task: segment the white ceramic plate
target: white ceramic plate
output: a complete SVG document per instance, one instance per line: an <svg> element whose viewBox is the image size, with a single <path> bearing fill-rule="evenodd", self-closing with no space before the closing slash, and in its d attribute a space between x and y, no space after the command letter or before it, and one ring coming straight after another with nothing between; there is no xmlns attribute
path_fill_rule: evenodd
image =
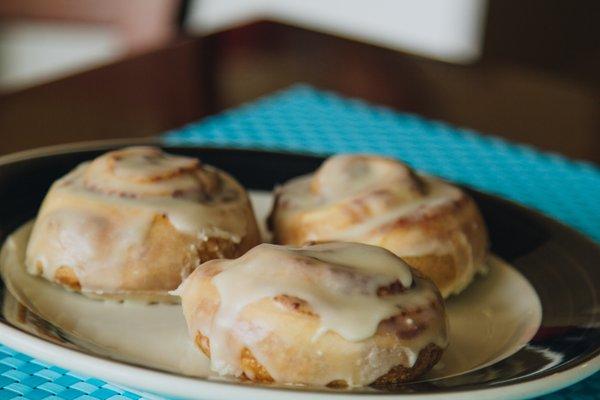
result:
<svg viewBox="0 0 600 400"><path fill-rule="evenodd" d="M6 288L3 313L9 322L25 330L42 334L40 320L52 327L46 334L95 355L157 370L193 377L223 380L210 372L208 361L192 344L187 335L185 322L179 305L158 304L152 305L136 302L120 302L94 300L65 290L45 280L27 274L24 265L25 250L32 223L27 223L7 239L0 258L2 273ZM423 380L433 380L459 375L492 364L513 354L526 345L538 330L542 314L539 299L528 281L513 268L495 257L491 257L488 274L480 277L461 295L452 298L446 303L450 326L450 345L442 359ZM250 193L257 217L261 224L265 221L272 202L270 193L254 191ZM168 390L162 387L160 393L193 396L195 392L173 393ZM199 381L188 378L188 384L195 388ZM263 223L261 228L264 238L269 237ZM28 318L23 318L23 313L29 313ZM513 293L520 293L515 299Z"/></svg>
<svg viewBox="0 0 600 400"><path fill-rule="evenodd" d="M461 295L449 300L447 306L451 326L450 346L439 365L421 381L397 388L395 393L380 392L370 388L345 390L252 385L209 376L203 356L191 347L177 306L104 302L87 299L25 274L22 269L23 244L27 235L27 228L22 229L5 247L1 261L6 274L5 283L16 296L5 290L0 319L0 341L18 350L54 364L146 391L185 398L218 399L241 398L286 399L335 397L359 399L381 397L467 399L505 399L529 397L552 391L586 377L600 368L599 273L595 266L600 257L597 247L568 229L537 214L499 199L473 192L489 227L494 251L516 267L493 258L489 275L479 278ZM55 152L44 151L0 160L0 191L9 194L0 208L0 235L19 226L32 217L48 184L76 164L110 148L112 144L94 145ZM195 155L230 172L250 188L268 189L278 182L311 170L320 162L319 158L300 155L223 149L171 148L171 152ZM268 196L255 192L257 214L264 215L269 206Z"/></svg>

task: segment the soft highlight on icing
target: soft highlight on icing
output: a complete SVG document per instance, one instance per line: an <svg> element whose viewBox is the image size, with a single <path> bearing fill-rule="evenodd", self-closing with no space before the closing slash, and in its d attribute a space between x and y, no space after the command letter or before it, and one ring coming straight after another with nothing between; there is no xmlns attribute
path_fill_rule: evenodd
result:
<svg viewBox="0 0 600 400"><path fill-rule="evenodd" d="M398 341L393 348L381 349L374 338L382 322L394 317L399 319L394 324L415 324L409 316L401 317L404 312L431 309L431 305L439 302L438 292L430 282L413 276L410 268L401 259L382 248L360 244L338 243L327 243L300 248L261 244L236 260L215 260L205 263L182 284L178 292L181 297L191 337L195 337L200 332L210 340L211 368L222 375L242 375L240 355L244 348L249 349L277 382L297 381L298 377L281 366L284 360L269 350L266 344L294 336L298 346L308 346L315 349L312 357L321 358L330 342L340 337L354 359L353 363L341 362L334 370L305 372L301 383L326 384L335 380L343 380L351 385L363 385L369 383L399 363L411 367L424 347L432 343L444 348L446 344L445 319L437 311L432 314L426 328L424 322L414 337ZM306 303L316 318L302 326L301 332L289 332L284 320L293 317L293 312L286 310L275 300L278 296L286 296ZM209 302L207 298L206 279L216 291L216 309L209 312L205 308ZM380 291L393 286L397 290L386 295Z"/></svg>
<svg viewBox="0 0 600 400"><path fill-rule="evenodd" d="M461 189L434 177L416 174L406 165L396 160L383 157L367 155L337 155L329 158L312 174L292 179L276 189L276 200L270 219L275 241L280 244L301 245L306 243L328 241L350 241L385 247L401 257L446 257L453 260L457 279L451 278L440 287L444 296L459 292L466 287L476 272L483 268L486 238L485 228L474 203ZM474 252L471 232L479 231L480 240L475 240L480 247ZM448 276L455 273L448 271Z"/></svg>
<svg viewBox="0 0 600 400"><path fill-rule="evenodd" d="M40 209L27 250L27 265L29 272L42 275L50 280L54 279L58 269L62 267L71 268L77 276L82 290L101 294L119 291L123 282L123 272L127 260L138 259L147 251L144 243L151 227L157 220L165 220L178 232L191 237L187 266L181 270L181 277L187 276L194 266L195 243L201 243L212 238L219 238L239 244L246 235L255 232L256 226L245 190L232 178L223 172L202 164L195 158L169 155L154 147L131 147L107 153L89 162L84 162L52 185Z"/></svg>

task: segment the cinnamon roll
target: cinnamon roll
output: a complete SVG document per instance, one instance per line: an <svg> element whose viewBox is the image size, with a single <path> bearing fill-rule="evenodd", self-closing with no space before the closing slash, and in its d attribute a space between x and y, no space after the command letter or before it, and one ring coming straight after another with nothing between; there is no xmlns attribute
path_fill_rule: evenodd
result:
<svg viewBox="0 0 600 400"><path fill-rule="evenodd" d="M27 248L26 265L29 272L88 295L116 298L138 298L150 301L177 301L167 293L176 288L187 275L202 262L216 258L235 258L260 242L258 228L247 194L241 185L225 172L203 164L197 159L166 154L154 147L131 147L104 154L90 162L83 163L51 186L39 211Z"/></svg>
<svg viewBox="0 0 600 400"><path fill-rule="evenodd" d="M211 368L221 375L231 375L257 382L318 385L335 387L394 384L414 379L428 371L439 359L447 343L447 323L442 299L435 285L415 272L399 258L383 248L360 244L336 242L298 248L263 243L236 260L214 260L204 263L185 280L178 290L190 335L200 351L210 358Z"/></svg>
<svg viewBox="0 0 600 400"><path fill-rule="evenodd" d="M444 297L460 292L470 283L477 272L484 270L488 244L488 238L484 222L474 201L459 188L434 177L417 174L404 164L392 159L375 156L359 155L340 155L329 158L314 174L293 179L276 190L276 199L269 221L276 243L298 245L312 242L331 241L344 241L357 242L380 246L390 250L431 279L438 287Z"/></svg>

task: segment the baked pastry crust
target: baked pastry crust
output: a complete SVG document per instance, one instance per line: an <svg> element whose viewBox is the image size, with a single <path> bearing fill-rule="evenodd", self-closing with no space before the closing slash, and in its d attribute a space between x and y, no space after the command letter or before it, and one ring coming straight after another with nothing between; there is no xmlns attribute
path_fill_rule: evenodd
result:
<svg viewBox="0 0 600 400"><path fill-rule="evenodd" d="M386 373L371 383L374 386L390 386L413 381L427 373L440 359L443 353L444 349L430 342L424 349L421 349L415 363L411 368L400 364L393 367ZM244 348L240 356L243 372L242 379L246 379L258 383L273 383L274 379L265 368L254 356L249 348ZM194 341L197 348L201 350L210 359L210 348L209 339L200 332L197 332L196 337ZM348 387L348 383L342 379L329 381L325 386L332 388L344 388Z"/></svg>
<svg viewBox="0 0 600 400"><path fill-rule="evenodd" d="M202 164L196 159L169 155L154 147L133 147L107 153L88 163L83 164L53 184L40 210L28 245L26 262L28 271L60 284L71 290L78 291L93 297L174 302L179 299L167 293L179 285L184 278L203 262L215 258L235 258L260 242L259 232L247 194L240 184L224 172Z"/></svg>
<svg viewBox="0 0 600 400"><path fill-rule="evenodd" d="M438 362L446 345L446 320L442 298L433 284L416 273L413 276L416 287L406 288L397 282L378 289L376 296L380 298L391 298L405 292L414 291L406 305L398 308L397 313L379 322L372 336L358 341L352 341L333 331L315 335L320 328L322 317L311 303L298 297L282 294L257 300L240 309L235 326L224 332L215 332L214 327L223 318L221 293L213 279L227 270L229 261L215 261L204 264L186 279L179 291L190 334L197 348L214 362L211 346L211 333L228 348L239 348L239 352L233 355L239 367L238 376L251 381L265 383L270 382L320 385L332 387L357 386L371 384L392 384L414 380L425 373ZM294 268L306 268L308 274L314 268L322 268L312 260L301 260L294 254L286 255L283 247L281 262L295 263ZM261 244L242 257L243 262L254 263L256 253L267 251ZM239 289L236 295L243 302L244 290ZM265 277L263 285L270 285L269 277ZM362 246L355 244L331 244L347 246ZM423 295L424 303L414 300ZM231 372L230 366L226 365L223 370ZM333 280L329 287L339 285ZM285 292L285 286L278 286Z"/></svg>
<svg viewBox="0 0 600 400"><path fill-rule="evenodd" d="M472 280L477 273L485 270L488 245L488 236L484 221L473 199L460 189L436 178L416 174L407 166L395 160L376 156L354 155L341 155L329 158L314 174L294 179L276 189L276 197L269 221L275 242L280 244L301 245L308 243L332 241L351 241L384 247L401 257L413 267L421 271L437 285L444 297L461 292Z"/></svg>

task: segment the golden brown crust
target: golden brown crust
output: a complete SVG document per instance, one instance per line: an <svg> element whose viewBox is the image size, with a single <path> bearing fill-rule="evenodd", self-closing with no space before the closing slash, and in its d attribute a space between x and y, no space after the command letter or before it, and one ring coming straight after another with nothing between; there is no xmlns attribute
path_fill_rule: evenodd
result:
<svg viewBox="0 0 600 400"><path fill-rule="evenodd" d="M243 376L252 381L324 385L339 387L347 385L366 385L385 375L397 366L410 366L419 356L431 361L430 368L438 358L418 353L429 344L434 342L440 349L446 347L447 323L441 295L430 281L419 276L418 272L412 271L412 284L402 285L403 280L388 280L376 290L376 295L384 301L399 299L398 294L413 290L414 296L407 295L411 300L405 304L400 299L390 318L383 318L373 322L374 332L359 340L347 339L334 329L324 329L319 312L327 312L319 301L313 302L313 296L326 296L326 289L320 286L315 293L309 292L295 295L267 294L246 304L243 299L247 292L235 285L236 291L226 291L228 297L223 299L218 285L224 281L214 280L232 264L237 267L239 261L216 260L204 264L189 277L179 290L184 316L196 346L206 355L212 358L216 373ZM307 275L323 276L334 287L338 275L319 274L312 262L315 258L300 261L295 253L288 254L284 252L281 258L253 258L245 260L253 266L268 262L279 267L282 262L294 262L298 268L306 268ZM406 370L394 369L393 373L413 379L425 370L421 360L411 376ZM356 319L352 309L345 319L362 321L370 315L371 308L357 310ZM243 281L261 282L264 270L258 275ZM239 305L234 318L228 313L232 304ZM277 293L294 292L284 286ZM221 309L223 300L228 305ZM265 245L272 251L273 246ZM227 310L223 315L219 310Z"/></svg>
<svg viewBox="0 0 600 400"><path fill-rule="evenodd" d="M146 238L142 254L131 254L123 272L123 290L146 290L157 291L172 290L178 286L182 278L190 274L196 266L211 259L220 258L234 258L242 254L252 245L258 242L251 242L247 239L239 244L223 238L210 238L202 240L176 230L166 216L157 216L154 221ZM140 288L140 283L146 284Z"/></svg>
<svg viewBox="0 0 600 400"><path fill-rule="evenodd" d="M421 231L425 237L445 242L452 251L442 254L431 253L416 256L399 254L407 263L433 281L446 298L451 293L459 292L472 280L473 276L485 263L489 243L484 221L474 201L469 196L462 194L461 200L443 208L437 212L419 219L398 221L391 227L384 228L384 233L381 237L380 245L394 251L403 237L417 230Z"/></svg>
<svg viewBox="0 0 600 400"><path fill-rule="evenodd" d="M279 295L274 298L276 302L291 311L292 311L309 316L316 316L309 304L305 301L296 297L285 295Z"/></svg>
<svg viewBox="0 0 600 400"><path fill-rule="evenodd" d="M387 373L379 378L370 385L375 386L387 386L396 385L400 383L405 383L414 380L428 372L439 360L443 353L444 350L434 344L429 344L419 352L418 358L413 366L409 368L401 365L395 366Z"/></svg>
<svg viewBox="0 0 600 400"><path fill-rule="evenodd" d="M269 217L269 226L272 231L275 244L304 245L314 242L341 240L357 242L384 247L401 257L411 266L421 271L439 287L444 297L462 291L478 272L484 269L489 244L485 224L476 204L471 197L456 187L446 197L427 206L416 207L412 212L404 213L380 224L368 225L368 221L390 212L412 201L420 201L421 196L431 195L431 188L427 185L449 185L430 178L425 179L408 173L409 179L403 182L411 196L404 200L402 190L389 189L390 184L359 194L352 194L340 200L335 196L331 204L322 199L306 209L296 206L290 193L295 193L284 186L277 192L273 208ZM365 230L348 237L344 233L362 224L369 227ZM323 172L321 167L310 179L311 186ZM384 159L376 162L387 164L394 163L402 170L401 164ZM292 181L291 185L303 185ZM322 224L322 220L327 220L327 224Z"/></svg>
<svg viewBox="0 0 600 400"><path fill-rule="evenodd" d="M348 387L348 385L346 381L344 380L334 380L330 382L326 385L326 386L333 389L343 389Z"/></svg>
<svg viewBox="0 0 600 400"><path fill-rule="evenodd" d="M442 319L444 314L443 301L439 295L424 308L407 309L400 312L396 315L381 322L375 335L388 344L397 340L408 341L423 333L428 324L424 314L437 315ZM444 349L435 344L429 343L419 353L415 363L411 368L401 364L394 366L387 372L374 381L373 385L391 385L411 381L421 376L431 369L439 360ZM259 303L258 307L268 306L268 304L274 304L285 308L286 312L291 312L290 317L300 321L312 321L318 324L319 317L312 309L309 303L296 297L284 295L278 295L271 299L264 299ZM243 347L240 356L240 362L243 374L241 378L260 383L271 383L275 381L264 365L257 360L250 349ZM194 343L209 359L211 355L209 338L199 331L195 332ZM377 296L389 296L408 290L397 282L385 287L381 287ZM345 380L334 380L325 386L332 388L343 388L349 386ZM200 306L207 307L214 311L218 307L218 303L207 301ZM209 298L214 289L213 285L206 281L207 286L202 286ZM206 270L206 277L209 278L219 273L218 269ZM302 366L310 369L310 364ZM413 322L407 325L407 319ZM415 275L419 277L419 273L415 271Z"/></svg>
<svg viewBox="0 0 600 400"><path fill-rule="evenodd" d="M270 383L274 382L274 380L263 365L258 362L252 353L248 348L243 348L241 355L241 366L244 373L244 377L250 380L255 382L266 383Z"/></svg>
<svg viewBox="0 0 600 400"><path fill-rule="evenodd" d="M274 381L270 374L267 371L256 359L252 353L248 348L243 348L240 355L241 361L241 366L244 373L244 378L255 382L270 383ZM210 339L200 332L197 332L194 341L197 347L210 359Z"/></svg>
<svg viewBox="0 0 600 400"><path fill-rule="evenodd" d="M53 184L45 198L32 231L27 247L26 264L29 272L90 296L120 300L127 299L174 302L179 300L167 293L173 290L201 263L216 258L236 258L262 241L246 190L233 178L223 171L202 164L197 159L166 154L161 149L152 147L131 147L106 153L87 163L83 163Z"/></svg>
<svg viewBox="0 0 600 400"><path fill-rule="evenodd" d="M149 294L156 292L165 292L176 289L182 278L190 274L197 265L209 260L217 258L236 258L260 242L256 236L249 236L239 243L235 243L230 240L221 238L209 238L205 240L200 240L176 230L166 216L157 216L153 222L145 240L144 249L141 253L130 254L125 266L122 271L122 284L119 293L137 292ZM71 267L63 266L57 269L54 278L55 282L75 291L81 291L81 287L78 277ZM114 292L106 297L117 297Z"/></svg>
<svg viewBox="0 0 600 400"><path fill-rule="evenodd" d="M73 270L70 268L65 266L61 266L63 267L58 268L55 274L55 281L60 284L67 287L72 290L78 291L82 288L77 277Z"/></svg>
<svg viewBox="0 0 600 400"><path fill-rule="evenodd" d="M197 332L194 342L199 349L209 358L210 358L210 341L208 337L199 332Z"/></svg>
<svg viewBox="0 0 600 400"><path fill-rule="evenodd" d="M428 255L416 257L404 256L403 259L412 267L422 272L422 274L426 276L433 281L440 290L448 291L459 274L458 268L452 256L448 255L435 255Z"/></svg>
<svg viewBox="0 0 600 400"><path fill-rule="evenodd" d="M412 381L428 372L439 360L444 350L435 344L430 344L420 351L415 363L412 367L408 367L401 365L397 365L392 368L385 374L375 380L372 384L374 386L389 386ZM243 373L243 378L259 383L271 383L275 381L263 365L257 360L248 348L244 348L240 356ZM198 331L195 338L195 344L206 356L210 358L210 346L209 339ZM343 380L334 380L325 386L332 388L344 388L349 385Z"/></svg>

